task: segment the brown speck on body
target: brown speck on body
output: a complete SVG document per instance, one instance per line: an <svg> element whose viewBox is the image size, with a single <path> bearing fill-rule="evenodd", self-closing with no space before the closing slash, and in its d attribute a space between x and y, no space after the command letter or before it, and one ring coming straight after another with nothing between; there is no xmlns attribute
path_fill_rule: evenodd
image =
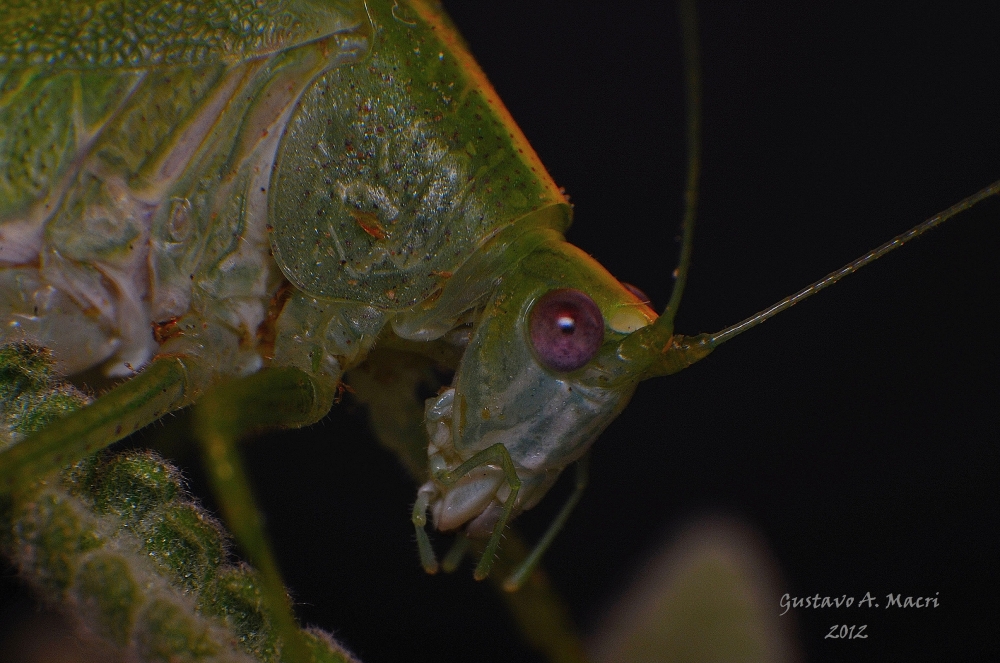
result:
<svg viewBox="0 0 1000 663"><path fill-rule="evenodd" d="M351 210L350 214L361 228L363 231L377 240L383 240L387 238L387 233L380 223L375 213L358 210Z"/></svg>

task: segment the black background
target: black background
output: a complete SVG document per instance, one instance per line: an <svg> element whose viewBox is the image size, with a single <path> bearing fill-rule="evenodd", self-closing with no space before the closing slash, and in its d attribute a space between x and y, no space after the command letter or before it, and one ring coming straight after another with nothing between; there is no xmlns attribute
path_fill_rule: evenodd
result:
<svg viewBox="0 0 1000 663"><path fill-rule="evenodd" d="M938 595L942 607L932 610L796 611L796 637L808 660L989 660L998 657L998 457L996 425L997 202L989 202L725 346L691 370L641 385L631 405L594 446L591 487L543 563L585 632L654 548L699 515L725 513L754 525L769 545L791 595ZM705 97L704 176L693 266L677 324L683 333L715 331L746 317L1000 177L999 17L968 9L792 4L709 2L700 8ZM547 167L576 205L570 238L621 279L641 286L661 309L669 295L681 207L684 127L678 28L672 3L500 2L445 3L495 87ZM473 582L468 568L452 576L426 577L419 567L409 517L414 489L394 459L366 434L363 416L348 404L305 432L269 436L246 447L271 533L303 621L331 629L367 663L401 660L534 660L490 587ZM545 502L518 522L528 538L538 537L565 493L562 483ZM868 623L868 640L823 640L833 623ZM24 605L9 583L4 588L10 616Z"/></svg>

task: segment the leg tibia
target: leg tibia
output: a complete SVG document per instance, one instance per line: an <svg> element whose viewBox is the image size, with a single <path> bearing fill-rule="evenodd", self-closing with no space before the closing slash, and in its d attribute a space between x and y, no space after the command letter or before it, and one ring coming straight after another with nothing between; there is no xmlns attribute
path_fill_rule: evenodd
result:
<svg viewBox="0 0 1000 663"><path fill-rule="evenodd" d="M477 565L474 574L474 579L481 580L488 576L501 539L512 514L521 485L521 481L508 451L503 444L497 443L477 453L454 470L443 474L437 480L446 485L452 485L475 468L492 463L499 463L503 469L505 478L510 491L502 507L502 511L484 550L484 554Z"/></svg>

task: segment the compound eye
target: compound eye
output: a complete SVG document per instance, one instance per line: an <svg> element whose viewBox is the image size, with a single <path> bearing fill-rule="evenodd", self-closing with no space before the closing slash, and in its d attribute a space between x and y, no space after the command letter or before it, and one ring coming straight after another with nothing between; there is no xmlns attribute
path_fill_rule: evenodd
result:
<svg viewBox="0 0 1000 663"><path fill-rule="evenodd" d="M536 355L544 366L554 371L567 372L583 367L595 356L603 342L604 332L604 320L599 308L587 294L575 289L558 289L546 293L535 304L529 316L530 339Z"/></svg>

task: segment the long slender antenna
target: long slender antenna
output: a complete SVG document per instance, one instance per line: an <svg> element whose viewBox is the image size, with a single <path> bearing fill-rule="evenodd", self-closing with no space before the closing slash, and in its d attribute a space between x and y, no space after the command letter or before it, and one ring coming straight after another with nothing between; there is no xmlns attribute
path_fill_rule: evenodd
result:
<svg viewBox="0 0 1000 663"><path fill-rule="evenodd" d="M674 274L675 282L670 299L658 323L672 328L685 287L691 259L701 165L701 121L702 111L701 72L695 0L679 0L678 9L681 24L683 63L685 75L685 92L687 123L687 175L684 199L685 207L682 225L682 239L679 262Z"/></svg>
<svg viewBox="0 0 1000 663"><path fill-rule="evenodd" d="M987 198L1000 193L1000 181L997 181L976 193L910 229L819 280L748 318L717 333L708 336L707 342L710 347L714 347L729 340L803 300L808 298L850 274L946 221L952 217L970 208Z"/></svg>

